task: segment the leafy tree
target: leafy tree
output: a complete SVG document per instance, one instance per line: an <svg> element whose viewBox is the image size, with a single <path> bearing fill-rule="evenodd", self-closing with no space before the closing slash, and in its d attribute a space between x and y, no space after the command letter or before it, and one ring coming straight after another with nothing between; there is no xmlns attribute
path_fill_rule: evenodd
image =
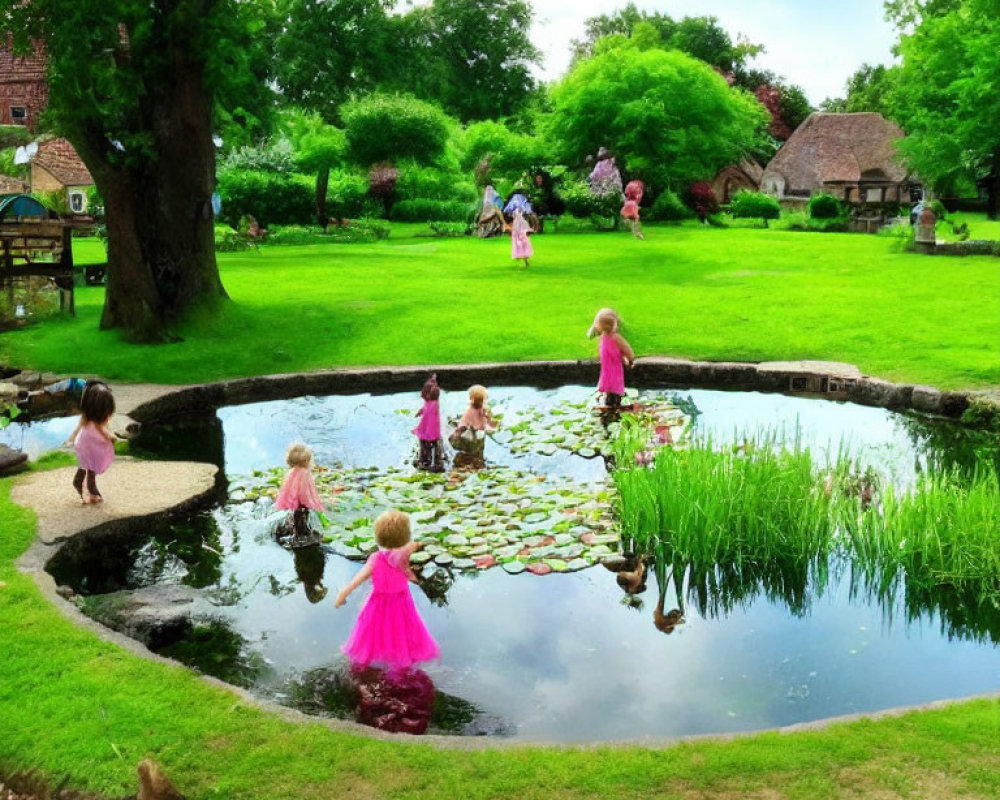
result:
<svg viewBox="0 0 1000 800"><path fill-rule="evenodd" d="M728 33L720 27L716 16L684 17L678 22L665 13L640 10L630 1L623 9L587 19L585 25L586 34L584 40L572 40L573 64L594 54L598 40L604 37L615 35L631 38L640 24L651 26L656 36L656 44L664 49L677 49L703 61L728 74L743 66L747 59L764 51L763 46L740 39L734 44Z"/></svg>
<svg viewBox="0 0 1000 800"><path fill-rule="evenodd" d="M339 122L338 109L350 96L374 90L388 71L401 65L393 65L388 12L394 4L391 0L288 0L284 29L276 42L275 78L284 96L292 103L320 113L326 122Z"/></svg>
<svg viewBox="0 0 1000 800"><path fill-rule="evenodd" d="M344 121L348 155L356 164L367 167L379 162L393 162L404 159L411 159L422 164L431 163L442 154L454 124L437 106L406 95L373 94L367 97L349 102L340 110Z"/></svg>
<svg viewBox="0 0 1000 800"><path fill-rule="evenodd" d="M898 48L903 60L890 97L895 117L908 134L899 147L908 165L941 192L952 191L964 182L982 181L987 193L989 216L996 218L1000 209L1000 92L996 92L996 76L1000 74L1000 9L996 0L945 0L888 4L900 25L912 25L912 32L902 32Z"/></svg>
<svg viewBox="0 0 1000 800"><path fill-rule="evenodd" d="M859 112L878 112L889 118L892 112L888 104L888 97L891 92L896 70L882 65L863 64L848 80L846 86L847 93L845 110L850 113Z"/></svg>
<svg viewBox="0 0 1000 800"><path fill-rule="evenodd" d="M554 109L550 123L550 138L559 143L565 163L580 163L600 145L605 145L628 162L629 169L642 174L654 192L671 182L686 183L715 173L719 168L735 161L759 141L767 118L764 109L747 93L730 88L724 78L707 65L683 53L655 48L640 51L634 41L609 36L596 56L580 62L551 90Z"/></svg>
<svg viewBox="0 0 1000 800"><path fill-rule="evenodd" d="M847 109L847 99L842 97L832 98L827 97L819 105L819 110L828 113L845 113Z"/></svg>
<svg viewBox="0 0 1000 800"><path fill-rule="evenodd" d="M342 163L346 155L347 143L345 132L331 125L327 125L318 113L310 113L292 109L287 111L282 118L284 131L292 146L296 168L300 171L316 174L315 208L317 222L325 230L329 221L326 203L331 168Z"/></svg>
<svg viewBox="0 0 1000 800"><path fill-rule="evenodd" d="M226 297L215 260L211 197L216 179L212 120L217 100L249 94L256 75L249 60L256 52L253 37L266 27L260 4L226 0L175 0L169 3L139 3L122 0L0 0L3 23L20 52L29 51L34 41L43 41L48 57L50 97L47 117L52 128L70 140L90 171L106 204L108 243L108 281L101 327L123 327L133 339L160 340L177 318L194 306L215 303Z"/></svg>

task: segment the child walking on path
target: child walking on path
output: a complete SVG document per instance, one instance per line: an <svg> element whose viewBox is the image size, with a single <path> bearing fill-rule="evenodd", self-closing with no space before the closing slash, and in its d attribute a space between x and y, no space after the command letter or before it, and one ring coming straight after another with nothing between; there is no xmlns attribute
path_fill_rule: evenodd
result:
<svg viewBox="0 0 1000 800"><path fill-rule="evenodd" d="M620 324L620 318L614 310L609 308L601 308L588 332L589 339L600 334L599 348L601 371L597 390L605 394L605 405L611 408L619 408L625 391L623 365L632 366L635 356L631 347L618 331Z"/></svg>
<svg viewBox="0 0 1000 800"><path fill-rule="evenodd" d="M436 374L432 374L421 390L421 397L424 401L424 405L417 413L420 418L419 424L411 431L419 438L420 450L415 466L420 469L437 472L443 471L439 401L440 391L436 379Z"/></svg>
<svg viewBox="0 0 1000 800"><path fill-rule="evenodd" d="M294 443L288 449L285 460L289 467L275 502L275 509L293 511L293 541L296 544L317 539L309 526L308 517L310 509L321 513L324 508L318 494L312 474L312 451L302 443Z"/></svg>
<svg viewBox="0 0 1000 800"><path fill-rule="evenodd" d="M372 581L372 592L361 611L354 628L342 650L355 665L366 666L373 664L397 671L407 670L418 662L435 659L440 656L440 648L428 631L418 613L409 589L410 570L408 565L411 554L423 547L422 543L411 541L409 516L394 509L380 514L374 525L375 539L381 549L369 557L365 565L350 583L341 590L336 599L335 607L341 607L351 593L370 577Z"/></svg>
<svg viewBox="0 0 1000 800"><path fill-rule="evenodd" d="M529 259L533 254L533 248L529 240L528 235L531 230L531 226L525 217L520 208L515 208L511 228L512 250L512 259L523 259L525 267L529 267Z"/></svg>
<svg viewBox="0 0 1000 800"><path fill-rule="evenodd" d="M102 381L87 381L80 401L81 415L78 425L67 440L75 449L79 466L72 483L74 488L81 497L84 504L102 503L103 499L96 485L96 475L104 473L110 466L114 458L114 437L108 426L116 407L110 387Z"/></svg>

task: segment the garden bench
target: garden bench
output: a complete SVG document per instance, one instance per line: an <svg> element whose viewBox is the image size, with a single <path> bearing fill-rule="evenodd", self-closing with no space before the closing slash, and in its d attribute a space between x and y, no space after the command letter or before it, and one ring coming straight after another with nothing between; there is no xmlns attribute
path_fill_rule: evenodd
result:
<svg viewBox="0 0 1000 800"><path fill-rule="evenodd" d="M0 221L0 287L6 287L13 299L14 286L17 279L37 276L49 278L60 291L60 309L75 314L71 229L59 220L44 220L42 221Z"/></svg>

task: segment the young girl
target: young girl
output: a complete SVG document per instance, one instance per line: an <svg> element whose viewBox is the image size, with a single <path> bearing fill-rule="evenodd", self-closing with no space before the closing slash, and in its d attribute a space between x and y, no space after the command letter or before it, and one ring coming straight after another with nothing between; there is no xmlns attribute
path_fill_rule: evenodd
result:
<svg viewBox="0 0 1000 800"><path fill-rule="evenodd" d="M287 449L286 462L289 468L275 501L275 509L293 511L293 523L294 537L298 540L315 538L308 522L309 510L323 511L323 505L319 497L312 474L312 451L302 443L294 443Z"/></svg>
<svg viewBox="0 0 1000 800"><path fill-rule="evenodd" d="M631 366L635 358L633 350L626 340L618 332L620 318L614 310L609 308L601 308L588 332L588 337L592 338L600 333L600 343L599 347L601 370L597 391L605 393L605 405L612 409L620 407L625 388L623 363Z"/></svg>
<svg viewBox="0 0 1000 800"><path fill-rule="evenodd" d="M486 388L480 385L473 385L469 390L470 405L464 413L458 425L450 437L450 443L459 452L482 457L483 453L485 434L496 431L496 425L489 410L485 404L487 393Z"/></svg>
<svg viewBox="0 0 1000 800"><path fill-rule="evenodd" d="M533 254L533 248L527 236L531 230L531 226L525 218L520 207L514 209L514 213L511 228L512 250L512 259L523 259L525 268L529 266L529 259Z"/></svg>
<svg viewBox="0 0 1000 800"><path fill-rule="evenodd" d="M116 407L110 387L102 381L88 381L80 398L81 415L78 425L68 439L69 444L74 445L78 460L79 467L73 480L73 486L81 497L84 504L102 503L103 499L96 486L96 475L104 473L112 463L114 456L113 435L109 429L109 423Z"/></svg>
<svg viewBox="0 0 1000 800"><path fill-rule="evenodd" d="M432 374L421 390L421 397L424 401L424 405L416 414L421 418L418 426L411 431L419 438L420 450L415 466L421 469L438 472L443 471L442 456L439 402L440 392L436 379L436 374Z"/></svg>
<svg viewBox="0 0 1000 800"><path fill-rule="evenodd" d="M440 657L439 646L427 630L415 607L408 585L411 574L408 565L411 554L422 547L422 543L411 541L409 516L395 509L380 514L374 525L375 537L380 549L373 554L355 577L336 597L335 607L341 607L351 593L371 576L372 592L361 611L356 624L342 650L356 665L365 666L372 664L388 666L393 671L407 670L415 663Z"/></svg>
<svg viewBox="0 0 1000 800"><path fill-rule="evenodd" d="M631 231L636 238L643 239L644 236L641 230L641 224L639 214L639 203L641 202L644 192L644 185L642 181L638 180L632 180L624 187L625 202L621 212L622 218L628 221Z"/></svg>

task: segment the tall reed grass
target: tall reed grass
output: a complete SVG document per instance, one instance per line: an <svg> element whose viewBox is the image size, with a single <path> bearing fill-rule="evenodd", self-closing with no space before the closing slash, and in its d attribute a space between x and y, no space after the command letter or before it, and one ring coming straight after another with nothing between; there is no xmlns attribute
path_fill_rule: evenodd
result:
<svg viewBox="0 0 1000 800"><path fill-rule="evenodd" d="M842 448L830 467L821 472L798 438L783 446L775 432L762 432L738 446L714 447L710 440L694 441L688 450L662 449L649 466L639 466L635 456L645 445L647 435L640 424L626 421L616 445L618 508L623 534L637 551L654 555L688 580L689 593L702 609L719 612L762 593L772 599L781 597L795 614L808 607L809 587L822 592L834 554L838 563L850 563L855 582L885 599L904 592L909 610L918 597L923 605L939 589L951 594L930 607L968 607L971 617L1000 619L1000 480L990 458L971 471L957 467L927 470L912 490L904 493L881 483L870 471L861 473Z"/></svg>

